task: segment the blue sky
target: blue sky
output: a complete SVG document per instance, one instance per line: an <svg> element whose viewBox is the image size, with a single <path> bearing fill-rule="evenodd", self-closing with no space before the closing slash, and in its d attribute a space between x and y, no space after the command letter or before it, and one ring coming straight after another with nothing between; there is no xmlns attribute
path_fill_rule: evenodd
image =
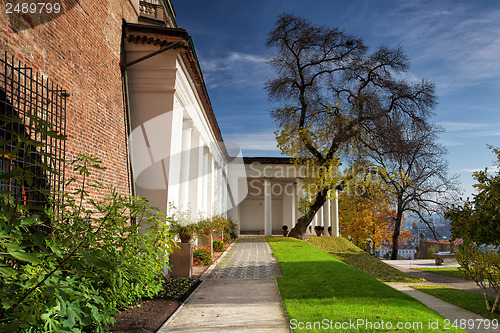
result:
<svg viewBox="0 0 500 333"><path fill-rule="evenodd" d="M448 148L449 174L458 174L466 197L473 193L471 172L493 166L494 156L486 145L500 146L500 0L435 0L431 1L417 0L339 0L306 1L294 0L204 0L173 0L178 25L186 29L193 39L215 113L225 141L237 143L242 148L245 156L280 156L273 133L275 128L269 113L273 106L268 100L263 84L274 74L264 60L273 52L264 45L268 33L273 27L278 14L288 12L305 17L315 23L339 28L363 39L371 49L383 44L392 47L401 46L410 59L409 79L427 79L437 85L438 104L433 121L446 128L439 141Z"/></svg>

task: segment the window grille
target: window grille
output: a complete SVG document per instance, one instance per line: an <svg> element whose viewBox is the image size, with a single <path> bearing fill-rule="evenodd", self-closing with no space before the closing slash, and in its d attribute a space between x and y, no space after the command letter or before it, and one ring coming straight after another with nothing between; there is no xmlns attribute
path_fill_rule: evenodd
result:
<svg viewBox="0 0 500 333"><path fill-rule="evenodd" d="M2 179L0 186L2 191L7 191L16 198L17 202L37 206L46 205L48 195L59 201L64 189L64 174L65 142L63 138L46 135L47 131L52 131L61 135L65 135L66 121L65 115L67 93L52 82L25 66L19 61L15 61L14 57L5 53L0 60L0 173L7 173L13 170L25 170L32 176L30 180L21 183L14 177ZM34 145L27 142L31 139L39 143ZM42 166L44 164L49 165L53 172Z"/></svg>

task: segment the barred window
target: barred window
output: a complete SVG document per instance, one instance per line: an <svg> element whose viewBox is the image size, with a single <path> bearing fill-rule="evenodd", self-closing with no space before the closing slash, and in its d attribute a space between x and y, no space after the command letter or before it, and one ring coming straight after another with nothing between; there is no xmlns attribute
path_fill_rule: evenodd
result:
<svg viewBox="0 0 500 333"><path fill-rule="evenodd" d="M13 56L9 56L6 52L0 59L0 172L3 176L0 185L0 190L14 196L17 202L27 205L40 206L46 204L48 195L53 196L57 193L61 194L64 189L64 172L65 142L63 138L55 134L64 135L66 126L65 113L67 93L55 84L34 72L32 68L25 67L19 60L16 64ZM24 172L27 177L16 177L19 172Z"/></svg>

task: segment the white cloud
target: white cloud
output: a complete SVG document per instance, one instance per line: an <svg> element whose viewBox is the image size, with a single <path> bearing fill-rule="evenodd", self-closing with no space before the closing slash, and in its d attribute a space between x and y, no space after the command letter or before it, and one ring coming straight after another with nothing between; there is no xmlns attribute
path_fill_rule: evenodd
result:
<svg viewBox="0 0 500 333"><path fill-rule="evenodd" d="M446 146L459 146L466 142L466 140L470 140L480 138L491 138L500 136L500 130L497 124L491 123L460 122L439 122L438 124L447 130L440 137L440 143Z"/></svg>
<svg viewBox="0 0 500 333"><path fill-rule="evenodd" d="M464 172L471 173L481 171L482 171L486 168L474 168L472 169L467 168L459 170L459 172ZM487 168L489 173L492 173L500 171L500 169L496 166L490 166Z"/></svg>
<svg viewBox="0 0 500 333"><path fill-rule="evenodd" d="M200 60L205 80L208 86L212 88L220 86L230 86L234 88L251 86L261 88L269 71L269 67L265 62L267 58L257 55L233 51L222 57Z"/></svg>
<svg viewBox="0 0 500 333"><path fill-rule="evenodd" d="M224 142L233 142L240 146L242 150L263 151L279 151L275 137L274 132L266 132L264 133L249 133L241 134L233 133L235 134L224 135Z"/></svg>
<svg viewBox="0 0 500 333"><path fill-rule="evenodd" d="M473 2L469 3L450 1L414 1L410 3L405 1L399 6L394 6L392 12L387 15L391 18L380 23L378 30L386 32L386 36L400 39L404 48L412 54L412 64L428 65L422 70L431 75L430 79L437 83L438 87L444 91L470 86L485 80L497 79L500 75L500 63L499 59L500 49L500 9L482 8L481 4Z"/></svg>

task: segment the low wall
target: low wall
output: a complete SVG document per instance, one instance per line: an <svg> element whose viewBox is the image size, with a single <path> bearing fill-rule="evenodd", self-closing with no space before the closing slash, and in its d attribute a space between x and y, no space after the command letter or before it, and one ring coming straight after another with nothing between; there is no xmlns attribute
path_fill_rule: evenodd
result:
<svg viewBox="0 0 500 333"><path fill-rule="evenodd" d="M420 240L419 247L418 245L417 251L415 254L415 259L433 259L431 255L431 257L429 257L429 250L432 246L436 251L434 252L456 252L458 248L454 245L452 250L450 243L444 243L446 244L436 242L434 241L426 241Z"/></svg>

